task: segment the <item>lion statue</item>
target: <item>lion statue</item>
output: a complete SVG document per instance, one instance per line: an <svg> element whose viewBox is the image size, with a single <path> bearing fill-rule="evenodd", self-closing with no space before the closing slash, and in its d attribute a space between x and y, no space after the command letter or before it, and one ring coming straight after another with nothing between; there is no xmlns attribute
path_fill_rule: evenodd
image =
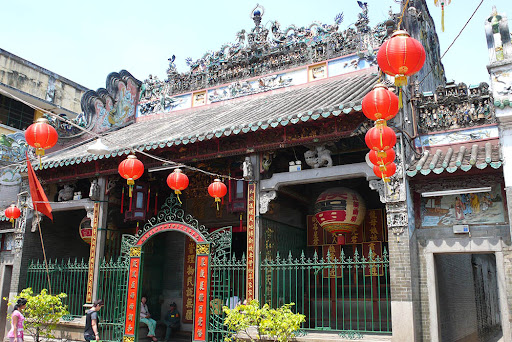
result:
<svg viewBox="0 0 512 342"><path fill-rule="evenodd" d="M327 167L332 167L333 165L331 154L330 150L326 149L325 145L319 145L309 150L304 153L306 164L313 168L319 168L324 166Z"/></svg>

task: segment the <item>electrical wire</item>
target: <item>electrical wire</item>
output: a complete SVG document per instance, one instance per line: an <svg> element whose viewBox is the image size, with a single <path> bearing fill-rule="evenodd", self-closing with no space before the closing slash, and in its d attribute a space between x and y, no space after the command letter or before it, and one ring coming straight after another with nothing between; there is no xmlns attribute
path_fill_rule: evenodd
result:
<svg viewBox="0 0 512 342"><path fill-rule="evenodd" d="M70 120L60 116L45 109L39 107L22 99L11 93L1 88L0 89L0 93L5 94L26 105L34 109L47 114L57 119L97 138L101 138L108 143L113 144L113 142L108 138L75 123ZM240 181L247 181L246 179L233 177L229 175L218 174L213 172L208 171L164 158L158 157L149 153L132 148L131 153L139 153L155 160L165 163L188 169L192 171L202 172L203 173L221 179L228 179ZM6 168L10 168L13 166L24 165L24 161L19 163L14 163L7 166L0 167L0 170ZM70 147L82 145L83 141L79 144L74 145Z"/></svg>
<svg viewBox="0 0 512 342"><path fill-rule="evenodd" d="M484 1L485 0L481 0L480 2L472 14L466 22L462 28L449 46L440 58L441 61L443 58L450 49L454 44L459 37L467 26L478 10L481 6ZM423 78L419 83L420 84L428 77L433 70L431 66L431 68L429 71Z"/></svg>

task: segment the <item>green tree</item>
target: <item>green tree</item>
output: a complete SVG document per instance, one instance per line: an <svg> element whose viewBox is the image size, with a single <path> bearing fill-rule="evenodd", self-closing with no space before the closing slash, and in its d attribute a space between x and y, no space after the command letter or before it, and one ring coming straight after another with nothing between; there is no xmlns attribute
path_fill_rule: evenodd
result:
<svg viewBox="0 0 512 342"><path fill-rule="evenodd" d="M260 309L260 303L256 300L252 300L248 305L240 305L231 310L226 306L222 308L226 315L224 324L233 332L230 337L226 337L226 341L238 341L237 336L240 333L245 333L250 337L251 341L256 341L249 334L249 328L254 326L258 335L258 340L262 340L263 336L268 340L282 342L288 341L294 336L294 332L300 329L301 324L305 321L305 315L298 313L292 313L291 308L295 303L286 304L279 308L273 310L268 304L264 304Z"/></svg>
<svg viewBox="0 0 512 342"><path fill-rule="evenodd" d="M54 338L53 332L56 328L56 325L63 316L69 314L66 305L62 303L62 300L68 296L64 293L53 295L48 294L46 289L44 289L38 294L34 295L34 294L31 288L25 288L19 295L14 297L9 301L9 305L14 305L19 298L23 298L27 299L27 303L26 308L22 312L25 318L24 325L25 332L32 336L35 342L39 342L41 337L48 339L50 338ZM10 319L10 314L8 318Z"/></svg>

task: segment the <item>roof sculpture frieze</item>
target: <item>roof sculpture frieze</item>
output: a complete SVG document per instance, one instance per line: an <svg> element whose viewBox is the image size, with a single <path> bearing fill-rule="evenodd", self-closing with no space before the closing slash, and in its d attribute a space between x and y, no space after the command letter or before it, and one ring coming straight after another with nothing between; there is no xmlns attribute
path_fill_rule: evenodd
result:
<svg viewBox="0 0 512 342"><path fill-rule="evenodd" d="M251 31L242 30L237 33L235 42L223 45L218 51L204 53L202 57L194 61L190 58L185 59L190 70L180 74L174 64L175 56L170 57L166 80L159 80L157 76L149 75L142 85L139 101L141 115L170 109L180 106L184 99L175 95L213 87L222 84L229 84L220 92L208 94L210 103L280 88L291 85L291 80L281 75L270 75L268 74L356 53L359 60L364 59L371 65L375 64L375 51L394 28L396 16L390 13L390 19L373 27L369 27L368 10L366 3L358 2L361 10L355 23L342 31L338 28L343 20L343 13L338 14L332 24L313 23L306 27L289 26L282 28L278 21L272 21L267 25L261 25L264 8L258 5L250 13L255 25ZM262 75L267 75L258 79L248 80ZM357 65L358 60L351 61Z"/></svg>
<svg viewBox="0 0 512 342"><path fill-rule="evenodd" d="M83 95L81 101L82 113L72 120L64 116L68 121L66 122L45 114L51 125L57 129L60 138L73 138L83 135L84 131L76 126L99 133L118 128L134 121L136 110L137 98L141 84L141 82L136 79L126 70L123 70L118 73L114 71L107 76L106 88L101 88L96 91L90 90Z"/></svg>
<svg viewBox="0 0 512 342"><path fill-rule="evenodd" d="M436 89L435 93L431 92L415 93L412 100L415 101L418 109L419 125L419 129L420 133L430 133L448 130L496 123L496 118L494 110L492 95L489 90L489 85L485 83L467 86L463 82L457 85L452 82L444 86L440 86Z"/></svg>

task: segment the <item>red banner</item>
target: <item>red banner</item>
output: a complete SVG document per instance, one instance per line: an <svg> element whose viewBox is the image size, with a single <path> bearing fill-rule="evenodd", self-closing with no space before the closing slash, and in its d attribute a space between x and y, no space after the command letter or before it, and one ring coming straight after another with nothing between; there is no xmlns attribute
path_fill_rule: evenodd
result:
<svg viewBox="0 0 512 342"><path fill-rule="evenodd" d="M307 246L319 246L324 244L324 231L320 226L317 221L315 217L315 215L308 215L307 218Z"/></svg>
<svg viewBox="0 0 512 342"><path fill-rule="evenodd" d="M125 335L133 336L135 333L135 324L138 320L137 318L136 320L137 306L138 282L139 278L140 258L140 248L137 248L139 256L130 258L129 275L129 281L128 285L126 310L125 323Z"/></svg>
<svg viewBox="0 0 512 342"><path fill-rule="evenodd" d="M209 269L208 262L209 264L208 255L197 255L196 286L196 301L194 331L194 341L206 341L207 322L206 318L208 293L208 281L209 277L208 272Z"/></svg>
<svg viewBox="0 0 512 342"><path fill-rule="evenodd" d="M342 246L340 245L327 245L322 247L322 255L323 259L326 263L333 262L332 267L328 268L329 269L324 269L323 274L324 277L329 278L342 277L342 269L340 263L340 257ZM336 263L334 262L335 258L337 261Z"/></svg>
<svg viewBox="0 0 512 342"><path fill-rule="evenodd" d="M256 186L253 182L248 185L248 200L247 223L247 286L246 295L247 303L254 299L255 277L255 229L256 207Z"/></svg>
<svg viewBox="0 0 512 342"><path fill-rule="evenodd" d="M88 270L88 279L87 288L86 303L92 303L93 288L94 280L95 257L97 246L97 234L99 214L99 204L97 201L94 205L93 218L91 222L91 240L89 261Z"/></svg>
<svg viewBox="0 0 512 342"><path fill-rule="evenodd" d="M187 236L185 242L185 252L184 269L184 273L183 280L184 278L183 291L183 323L192 323L193 319L194 309L194 288L195 290L194 278L195 272L196 244L191 238Z"/></svg>

